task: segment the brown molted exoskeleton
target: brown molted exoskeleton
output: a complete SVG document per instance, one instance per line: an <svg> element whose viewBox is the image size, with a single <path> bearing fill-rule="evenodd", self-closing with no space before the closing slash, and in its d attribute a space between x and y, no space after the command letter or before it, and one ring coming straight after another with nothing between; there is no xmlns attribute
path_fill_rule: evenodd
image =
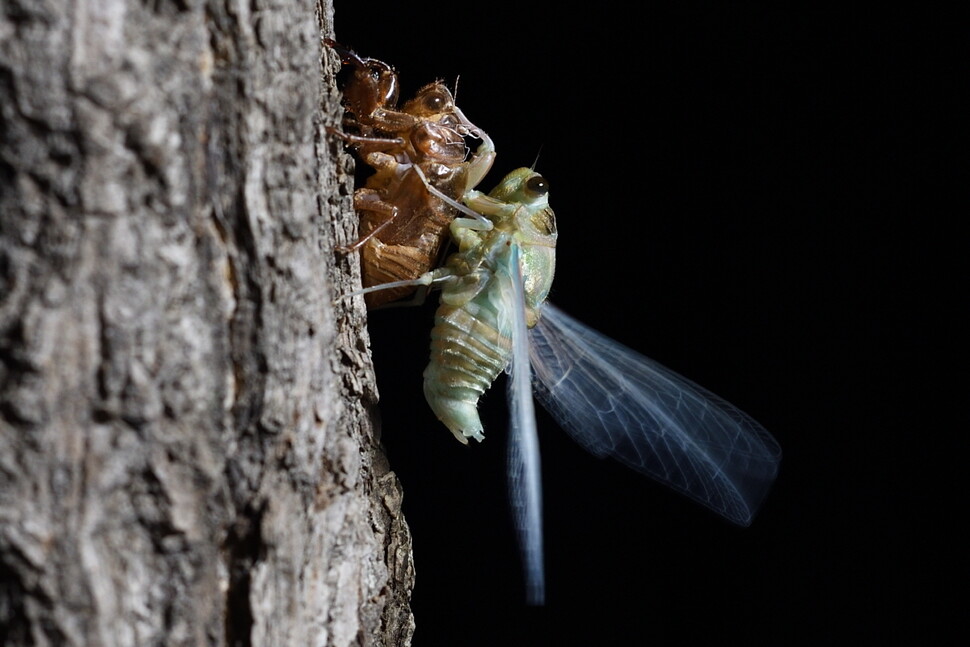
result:
<svg viewBox="0 0 970 647"><path fill-rule="evenodd" d="M354 192L354 205L360 217L360 239L340 249L344 253L361 251L363 286L370 287L394 281L416 279L439 265L456 209L428 191L421 173L435 189L457 201L480 182L491 166L495 153L491 139L468 120L455 104L452 94L440 80L424 86L398 109L399 84L395 70L382 61L362 57L328 39L327 44L341 55L344 64L353 66L343 90L347 118L344 124L352 133L331 132L355 147L360 158L375 170L364 186ZM368 308L373 309L415 293L414 286L372 292L364 295ZM482 141L474 154L469 157L465 136L474 136Z"/></svg>

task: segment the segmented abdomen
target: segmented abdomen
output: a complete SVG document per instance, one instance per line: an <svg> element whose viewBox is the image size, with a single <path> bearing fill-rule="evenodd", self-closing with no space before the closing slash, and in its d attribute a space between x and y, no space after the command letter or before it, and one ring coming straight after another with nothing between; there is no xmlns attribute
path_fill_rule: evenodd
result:
<svg viewBox="0 0 970 647"><path fill-rule="evenodd" d="M511 331L499 331L498 315L488 297L475 299L459 307L442 304L438 309L432 334L430 361L424 373L424 391L429 404L437 416L461 442L466 443L468 438L483 439L483 428L476 407L481 396L507 364L511 353Z"/></svg>

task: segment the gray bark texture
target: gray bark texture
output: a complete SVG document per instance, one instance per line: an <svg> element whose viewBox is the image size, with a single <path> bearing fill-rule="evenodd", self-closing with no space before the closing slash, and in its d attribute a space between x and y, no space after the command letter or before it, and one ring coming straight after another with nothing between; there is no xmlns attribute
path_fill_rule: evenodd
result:
<svg viewBox="0 0 970 647"><path fill-rule="evenodd" d="M334 255L334 244L354 237L348 157L323 129L341 120L333 76L340 63L320 42L333 31L331 4L292 0L0 0L0 645L202 645L408 645L414 628L409 603L413 577L409 532L400 511L401 486L384 459L372 420L376 396L363 313L353 301L332 302L359 280L356 259Z"/></svg>

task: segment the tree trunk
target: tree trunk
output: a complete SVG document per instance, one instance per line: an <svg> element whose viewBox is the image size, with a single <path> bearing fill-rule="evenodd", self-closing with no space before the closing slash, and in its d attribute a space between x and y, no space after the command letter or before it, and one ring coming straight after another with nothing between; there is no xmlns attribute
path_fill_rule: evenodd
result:
<svg viewBox="0 0 970 647"><path fill-rule="evenodd" d="M333 31L331 3L261 2L1 0L0 5L0 644L11 645L407 645L414 627L408 604L413 577L409 532L400 513L401 490L379 447L371 417L376 396L363 315L350 301L331 303L358 280L356 261L333 255L333 245L354 235L346 157L323 128L338 123L341 114L332 77L340 62L320 44Z"/></svg>

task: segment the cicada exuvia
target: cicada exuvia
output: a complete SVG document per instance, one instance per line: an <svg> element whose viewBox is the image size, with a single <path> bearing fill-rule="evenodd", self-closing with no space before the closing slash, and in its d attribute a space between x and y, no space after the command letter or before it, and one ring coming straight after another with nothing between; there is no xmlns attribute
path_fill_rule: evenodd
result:
<svg viewBox="0 0 970 647"><path fill-rule="evenodd" d="M442 82L437 81L421 87L413 98L397 108L399 88L396 72L387 64L376 59L364 58L328 39L327 44L340 54L344 63L351 66L350 77L343 89L349 133L332 132L356 147L361 159L375 170L364 186L354 192L354 205L360 216L359 239L340 250L348 253L359 250L362 258L362 280L365 287L416 278L440 264L443 248L448 239L448 228L457 213L452 205L427 190L428 185L453 200L458 200L477 185L488 171L495 156L494 145L486 133L469 121L455 103L453 95ZM366 299L369 309L403 298L414 291L414 287L399 287L368 294ZM465 141L466 136L476 137L482 141L471 157Z"/></svg>

